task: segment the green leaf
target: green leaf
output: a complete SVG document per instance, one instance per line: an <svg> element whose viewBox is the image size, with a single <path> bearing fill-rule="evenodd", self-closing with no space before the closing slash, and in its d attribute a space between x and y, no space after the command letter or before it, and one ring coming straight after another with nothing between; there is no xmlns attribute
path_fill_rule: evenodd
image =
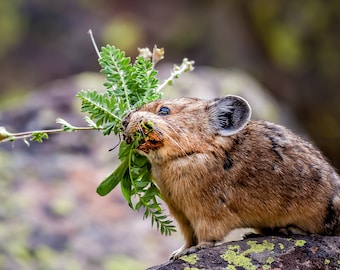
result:
<svg viewBox="0 0 340 270"><path fill-rule="evenodd" d="M142 190L149 185L150 185L150 180L149 182L150 176L150 172L147 170L145 170L138 178L134 180L134 185L137 189L138 190Z"/></svg>
<svg viewBox="0 0 340 270"><path fill-rule="evenodd" d="M169 82L185 71L192 70L193 62L184 59L181 66L175 66L171 76L160 85L157 76L157 72L154 68L155 64L163 58L164 50L155 47L152 53L147 49L141 49L140 54L133 63L130 57L126 57L124 52L113 46L106 45L99 54L99 63L101 67L101 73L105 75L106 79L103 85L105 89L101 93L96 90L78 91L77 96L81 102L81 111L87 114L83 119L89 127L75 127L63 119L58 118L56 122L62 125L62 129L16 133L10 133L4 128L0 126L0 142L21 139L29 146L29 139L40 142L48 138L48 134L63 131L69 132L79 130L99 129L103 135L124 133L123 119L133 110L162 97L161 89ZM121 164L98 186L97 191L102 197L112 191L120 183L123 196L133 210L145 209L144 218L151 217L151 223L156 225L161 232L167 235L174 231L174 227L164 214L157 199L162 197L157 187L153 182L151 171L151 165L147 158L139 154L137 149L139 145L153 128L153 123L140 124L143 132L137 132L132 136L130 145L122 141L119 148L119 157Z"/></svg>
<svg viewBox="0 0 340 270"><path fill-rule="evenodd" d="M115 89L115 90L119 89L119 91L116 91L117 96L125 99L125 103L129 111L131 108L129 97L130 90L127 86L129 78L128 76L132 67L130 63L130 57L125 57L125 53L121 51L113 46L106 45L108 46L102 48L102 52L100 54L99 64L100 64L102 68L101 72L106 75L107 81L105 85L106 89Z"/></svg>
<svg viewBox="0 0 340 270"><path fill-rule="evenodd" d="M117 99L115 97L111 97L106 93L98 93L94 90L90 91L85 91L83 90L77 93L77 97L81 100L82 103L81 108L82 112L88 112L90 115L90 119L95 121L95 126L100 126L105 124L109 124L104 127L104 132L103 130L104 135L110 134L111 130L117 128L116 130L118 131L118 127L121 126L122 118L122 113L117 114L117 109L113 109L112 106L117 103Z"/></svg>
<svg viewBox="0 0 340 270"><path fill-rule="evenodd" d="M139 155L141 154L135 153L131 156L134 167L140 168L146 166L146 165L150 163L149 162L146 157Z"/></svg>
<svg viewBox="0 0 340 270"><path fill-rule="evenodd" d="M119 150L118 158L121 160L128 156L130 154L131 148L131 144L129 145L125 143L127 142L123 141L120 143Z"/></svg>
<svg viewBox="0 0 340 270"><path fill-rule="evenodd" d="M138 201L136 205L135 206L135 210L139 211L142 206L143 206L143 202L142 201Z"/></svg>
<svg viewBox="0 0 340 270"><path fill-rule="evenodd" d="M48 139L48 134L44 132L33 132L31 136L31 140L34 141L38 141L36 142L42 143L43 141L43 139Z"/></svg>
<svg viewBox="0 0 340 270"><path fill-rule="evenodd" d="M154 68L154 64L163 57L163 50L155 51L150 56L155 55L157 59L150 59L150 57L137 57L134 63L125 54L116 47L107 45L103 47L100 53L99 63L101 67L101 73L106 76L106 80L103 84L106 90L104 93L98 93L96 90L79 92L77 96L82 100L82 111L89 114L88 124L92 127L96 126L100 126L104 135L108 135L113 132L116 134L121 133L125 130L121 122L124 118L131 110L136 109L145 104L161 98L163 93L159 92L160 87L157 72ZM122 163L118 168L99 185L97 192L102 196L108 194L120 181L122 194L129 205L133 210L145 209L144 218L151 217L151 223L156 225L162 233L168 235L176 229L162 212L161 206L157 200L157 197L161 199L161 195L156 185L152 182L151 169L151 165L147 158L139 154L136 149L140 142L148 135L137 133L133 137L131 143L127 145L124 140L120 144L118 157ZM170 80L172 81L184 69L183 64L172 73ZM153 123L147 123L143 128L147 132L152 130ZM131 199L136 196L136 200Z"/></svg>
<svg viewBox="0 0 340 270"><path fill-rule="evenodd" d="M132 190L131 189L131 180L128 174L126 174L127 176L123 178L120 184L121 184L121 190L123 195L125 199L128 203L131 209L132 208L133 210L133 207L131 199Z"/></svg>
<svg viewBox="0 0 340 270"><path fill-rule="evenodd" d="M127 166L128 162L128 159L125 159L116 169L116 170L107 177L104 180L98 187L97 189L97 193L102 196L104 196L106 195L114 189L123 178L124 175L128 168Z"/></svg>

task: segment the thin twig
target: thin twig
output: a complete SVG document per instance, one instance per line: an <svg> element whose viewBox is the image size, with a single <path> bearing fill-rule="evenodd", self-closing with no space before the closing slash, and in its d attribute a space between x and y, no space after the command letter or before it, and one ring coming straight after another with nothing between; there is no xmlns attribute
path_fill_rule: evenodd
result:
<svg viewBox="0 0 340 270"><path fill-rule="evenodd" d="M178 76L185 72L191 71L194 69L193 64L194 66L194 61L189 61L188 59L184 58L182 64L179 66L175 65L173 70L170 76L165 80L163 82L157 89L156 91L159 92L167 85L172 82L175 78L178 78Z"/></svg>
<svg viewBox="0 0 340 270"><path fill-rule="evenodd" d="M91 29L89 29L87 33L89 34L93 45L98 56L98 58L101 58L100 53L99 51L96 43Z"/></svg>

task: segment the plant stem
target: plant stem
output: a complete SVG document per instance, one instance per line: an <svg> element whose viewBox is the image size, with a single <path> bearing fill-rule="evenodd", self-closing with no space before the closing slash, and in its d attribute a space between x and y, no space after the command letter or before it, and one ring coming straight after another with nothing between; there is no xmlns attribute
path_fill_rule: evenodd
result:
<svg viewBox="0 0 340 270"><path fill-rule="evenodd" d="M32 137L33 134L36 133L41 133L52 134L64 132L66 131L62 128L59 129L41 130L34 131L30 131L14 133L8 133L8 136L0 140L0 143L9 141L20 140L26 139ZM72 132L78 131L89 130L99 130L93 127L74 127L72 130Z"/></svg>
<svg viewBox="0 0 340 270"><path fill-rule="evenodd" d="M193 66L194 62L189 60L185 58L182 63L179 67L175 65L173 71L169 77L165 80L163 82L157 89L156 91L159 92L167 85L180 75L185 72L193 70L194 67Z"/></svg>

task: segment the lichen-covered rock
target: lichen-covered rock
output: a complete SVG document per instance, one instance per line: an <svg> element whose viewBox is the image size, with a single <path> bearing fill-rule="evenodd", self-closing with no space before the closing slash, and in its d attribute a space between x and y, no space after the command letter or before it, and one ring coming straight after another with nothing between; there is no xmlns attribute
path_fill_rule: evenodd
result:
<svg viewBox="0 0 340 270"><path fill-rule="evenodd" d="M251 238L240 241L226 243L212 248L200 250L196 253L180 257L178 260L171 261L161 265L149 268L148 270L205 269L255 270L278 269L283 269L287 270L294 269L327 269L331 270L340 269L340 237L324 236L294 236L287 238L274 236L272 237L263 237Z"/></svg>

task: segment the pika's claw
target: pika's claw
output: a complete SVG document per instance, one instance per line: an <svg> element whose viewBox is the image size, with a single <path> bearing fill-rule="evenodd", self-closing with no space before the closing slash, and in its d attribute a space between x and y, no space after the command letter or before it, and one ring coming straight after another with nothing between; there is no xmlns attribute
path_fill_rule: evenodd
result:
<svg viewBox="0 0 340 270"><path fill-rule="evenodd" d="M186 250L187 250L186 246L185 245L180 248L176 250L170 255L169 260L175 260L179 258L179 257L184 255L185 254L181 254Z"/></svg>
<svg viewBox="0 0 340 270"><path fill-rule="evenodd" d="M214 241L211 241L207 242L202 242L195 246L192 246L188 248L184 248L186 247L184 246L177 250L173 252L171 256L170 255L170 260L174 260L178 259L183 256L198 252L199 250L209 248L215 246L216 242Z"/></svg>

